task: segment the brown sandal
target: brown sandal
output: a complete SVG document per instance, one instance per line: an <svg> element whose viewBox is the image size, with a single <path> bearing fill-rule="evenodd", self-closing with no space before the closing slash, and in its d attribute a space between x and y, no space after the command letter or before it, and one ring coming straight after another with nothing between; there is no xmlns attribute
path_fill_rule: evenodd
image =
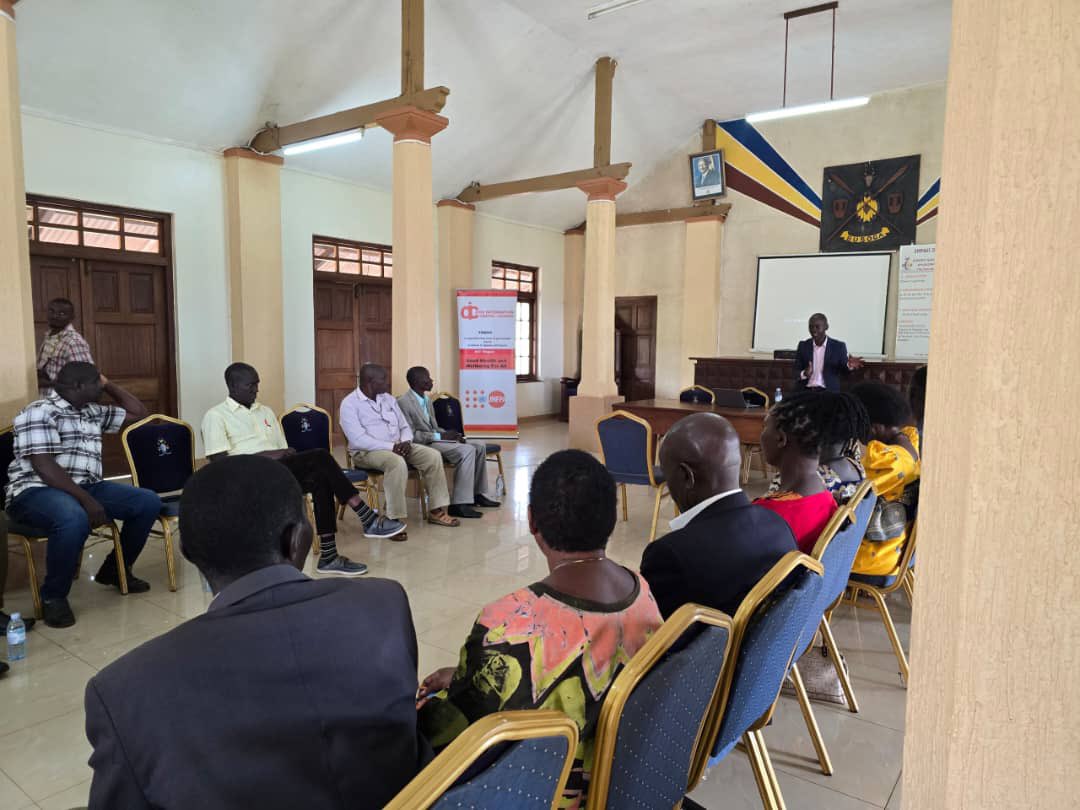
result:
<svg viewBox="0 0 1080 810"><path fill-rule="evenodd" d="M460 521L456 518L451 517L444 510L440 515L436 515L433 513L429 513L427 520L430 524L448 527L460 527Z"/></svg>

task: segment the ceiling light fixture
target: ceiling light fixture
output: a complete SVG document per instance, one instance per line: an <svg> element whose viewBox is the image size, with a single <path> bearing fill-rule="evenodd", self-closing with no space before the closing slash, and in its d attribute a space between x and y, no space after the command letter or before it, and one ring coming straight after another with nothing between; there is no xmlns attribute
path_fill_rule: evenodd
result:
<svg viewBox="0 0 1080 810"><path fill-rule="evenodd" d="M787 12L783 15L785 20L785 44L782 107L774 110L749 114L745 119L750 123L754 123L822 112L826 112L863 106L869 102L869 97L863 96L840 99L834 99L835 75L836 11L838 7L838 1L823 4ZM830 70L830 88L829 101L813 103L792 107L786 106L788 54L789 24L791 19L818 13L825 11L832 11L832 36Z"/></svg>
<svg viewBox="0 0 1080 810"><path fill-rule="evenodd" d="M610 0L607 2L600 3L587 9L586 14L587 20L593 20L601 16L640 4L648 0Z"/></svg>
<svg viewBox="0 0 1080 810"><path fill-rule="evenodd" d="M283 148L283 154L287 156L296 155L356 142L362 140L364 133L363 128L304 141L288 145Z"/></svg>

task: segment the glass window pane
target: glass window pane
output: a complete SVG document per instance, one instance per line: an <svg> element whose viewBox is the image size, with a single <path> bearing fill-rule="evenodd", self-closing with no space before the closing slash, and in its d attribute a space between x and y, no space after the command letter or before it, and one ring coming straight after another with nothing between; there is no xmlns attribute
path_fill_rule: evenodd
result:
<svg viewBox="0 0 1080 810"><path fill-rule="evenodd" d="M33 219L33 205L26 205L26 218L27 222L31 222Z"/></svg>
<svg viewBox="0 0 1080 810"><path fill-rule="evenodd" d="M382 268L380 264L372 264L364 261L363 266L363 275L368 276L378 277L382 275Z"/></svg>
<svg viewBox="0 0 1080 810"><path fill-rule="evenodd" d="M160 235L160 225L157 221L144 219L130 218L124 218L124 230L128 233L156 237Z"/></svg>
<svg viewBox="0 0 1080 810"><path fill-rule="evenodd" d="M34 227L31 223L27 225L28 233L28 238L32 241L34 238Z"/></svg>
<svg viewBox="0 0 1080 810"><path fill-rule="evenodd" d="M314 254L316 257L331 258L335 257L335 245L320 243L314 243Z"/></svg>
<svg viewBox="0 0 1080 810"><path fill-rule="evenodd" d="M338 264L340 273L345 274L360 275L360 266L359 262L341 261Z"/></svg>
<svg viewBox="0 0 1080 810"><path fill-rule="evenodd" d="M160 243L159 239L140 236L125 235L124 242L126 250L131 251L154 253L160 253Z"/></svg>
<svg viewBox="0 0 1080 810"><path fill-rule="evenodd" d="M391 265L387 265L383 267L383 278L392 278L393 269Z"/></svg>
<svg viewBox="0 0 1080 810"><path fill-rule="evenodd" d="M382 252L377 250L367 249L363 249L363 261L368 263L382 264Z"/></svg>
<svg viewBox="0 0 1080 810"><path fill-rule="evenodd" d="M529 292L533 291L533 286L531 282L527 281L519 281L519 289L524 292Z"/></svg>
<svg viewBox="0 0 1080 810"><path fill-rule="evenodd" d="M83 242L86 247L102 248L119 250L121 247L121 238L119 234L103 233L95 231L84 231L83 236Z"/></svg>
<svg viewBox="0 0 1080 810"><path fill-rule="evenodd" d="M493 289L504 289L504 281L500 278L493 277L491 284Z"/></svg>
<svg viewBox="0 0 1080 810"><path fill-rule="evenodd" d="M389 266L393 264L393 256L391 252L382 252L382 260L384 265Z"/></svg>
<svg viewBox="0 0 1080 810"><path fill-rule="evenodd" d="M41 206L38 210L38 218L40 223L44 223L76 227L78 223L77 213L72 210Z"/></svg>
<svg viewBox="0 0 1080 810"><path fill-rule="evenodd" d="M516 363L516 375L529 375L531 370L530 367L530 362L528 358L524 358L518 357Z"/></svg>
<svg viewBox="0 0 1080 810"><path fill-rule="evenodd" d="M88 228L110 231L120 231L120 217L104 214L89 212L83 212L83 227Z"/></svg>
<svg viewBox="0 0 1080 810"><path fill-rule="evenodd" d="M314 262L314 267L315 271L332 273L336 272L336 262L332 259L316 258Z"/></svg>
<svg viewBox="0 0 1080 810"><path fill-rule="evenodd" d="M515 280L506 279L505 284L505 288L509 290L518 290L518 282Z"/></svg>
<svg viewBox="0 0 1080 810"><path fill-rule="evenodd" d="M78 231L73 229L52 227L39 227L39 241L61 244L78 245Z"/></svg>
<svg viewBox="0 0 1080 810"><path fill-rule="evenodd" d="M351 261L355 261L359 260L359 249L357 248L345 246L338 246L338 258Z"/></svg>
<svg viewBox="0 0 1080 810"><path fill-rule="evenodd" d="M504 268L504 274L506 279L518 279L518 271L514 269Z"/></svg>

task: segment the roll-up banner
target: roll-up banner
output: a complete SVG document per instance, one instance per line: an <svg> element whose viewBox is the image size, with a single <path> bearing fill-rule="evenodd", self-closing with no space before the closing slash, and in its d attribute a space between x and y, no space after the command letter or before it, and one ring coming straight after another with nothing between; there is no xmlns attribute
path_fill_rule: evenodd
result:
<svg viewBox="0 0 1080 810"><path fill-rule="evenodd" d="M457 290L459 349L459 387L465 433L472 436L517 437L515 347L517 292L488 289L484 290Z"/></svg>

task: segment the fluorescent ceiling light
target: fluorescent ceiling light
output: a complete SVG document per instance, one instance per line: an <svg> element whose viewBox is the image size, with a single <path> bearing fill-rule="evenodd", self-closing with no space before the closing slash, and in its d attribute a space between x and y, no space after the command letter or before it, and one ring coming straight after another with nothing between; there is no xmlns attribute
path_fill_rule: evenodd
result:
<svg viewBox="0 0 1080 810"><path fill-rule="evenodd" d="M745 117L749 123L754 123L816 113L852 108L866 105L869 101L869 97L864 96L840 99L792 107L786 107L770 111L750 114Z"/></svg>
<svg viewBox="0 0 1080 810"><path fill-rule="evenodd" d="M300 142L284 147L283 154L287 156L300 154L360 141L364 136L363 128L350 131Z"/></svg>
<svg viewBox="0 0 1080 810"><path fill-rule="evenodd" d="M603 15L624 9L647 1L645 0L610 0L591 7L586 10L587 20L592 20Z"/></svg>

